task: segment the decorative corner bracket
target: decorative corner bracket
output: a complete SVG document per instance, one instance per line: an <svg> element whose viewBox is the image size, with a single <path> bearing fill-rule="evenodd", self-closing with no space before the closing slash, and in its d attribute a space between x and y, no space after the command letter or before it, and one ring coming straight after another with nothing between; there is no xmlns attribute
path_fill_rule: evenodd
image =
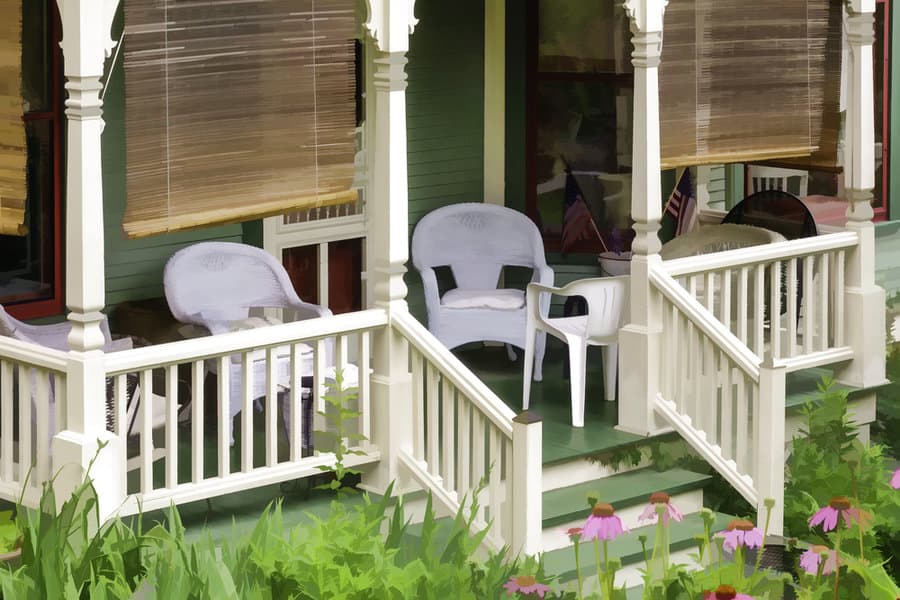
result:
<svg viewBox="0 0 900 600"><path fill-rule="evenodd" d="M368 10L368 18L365 23L365 28L369 31L376 43L377 48L383 52L404 52L408 50L408 38L413 32L418 20L415 16L415 0L367 0Z"/></svg>
<svg viewBox="0 0 900 600"><path fill-rule="evenodd" d="M66 76L91 77L99 77L103 75L104 62L111 54L116 42L111 35L111 28L120 0L57 0L63 31L63 38L59 45L63 49Z"/></svg>
<svg viewBox="0 0 900 600"><path fill-rule="evenodd" d="M846 0L846 6L849 13L874 13L876 8L876 0Z"/></svg>

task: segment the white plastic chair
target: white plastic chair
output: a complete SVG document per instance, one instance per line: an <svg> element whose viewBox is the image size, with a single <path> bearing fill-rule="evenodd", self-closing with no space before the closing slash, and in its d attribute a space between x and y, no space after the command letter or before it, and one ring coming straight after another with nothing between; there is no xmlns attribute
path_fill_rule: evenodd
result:
<svg viewBox="0 0 900 600"><path fill-rule="evenodd" d="M531 281L552 286L554 274L546 262L541 235L534 223L523 213L497 205L478 203L460 203L436 209L420 220L412 236L412 261L422 278L430 332L451 350L465 343L481 341L495 341L522 348L526 348L526 318L525 295L522 290L497 287L503 266L527 267L533 270ZM457 286L440 297L435 268L450 266ZM539 335L535 350L528 360L534 359L534 380L541 381L546 336ZM539 313L545 316L549 313L548 299L541 302ZM528 373L532 371L530 361L527 366Z"/></svg>
<svg viewBox="0 0 900 600"><path fill-rule="evenodd" d="M214 335L247 328L251 309L279 308L294 311L294 321L333 315L328 308L300 300L283 265L265 250L250 245L228 242L201 242L181 249L170 258L164 269L164 286L166 298L173 316L179 321L200 326ZM242 409L242 363L240 355L233 355L231 359L229 400L230 406L229 430L233 419ZM265 394L266 384L265 351L253 353L254 387L251 393L255 399ZM281 387L288 387L290 380L290 346L276 349L276 376ZM358 371L356 365L347 364L343 370L345 388L358 386ZM332 340L326 340L326 379L335 379L332 359ZM303 355L301 369L303 375L312 375L312 356L310 352Z"/></svg>
<svg viewBox="0 0 900 600"><path fill-rule="evenodd" d="M807 171L764 166L750 165L749 169L750 189L748 193L752 193L769 190L779 190L792 193L801 198L807 196L809 175ZM797 182L796 188L792 183Z"/></svg>
<svg viewBox="0 0 900 600"><path fill-rule="evenodd" d="M532 283L528 285L526 293L528 310L527 328L528 332L525 354L525 369L523 381L523 410L528 410L530 395L530 358L534 350L536 333L547 332L565 342L569 347L572 414L572 427L584 427L584 402L586 371L586 353L588 345L603 346L605 396L607 400L615 400L618 348L618 332L624 323L629 276L581 279L559 288ZM550 295L571 296L583 296L587 304L587 314L582 316L548 318L538 309L541 303L549 300Z"/></svg>

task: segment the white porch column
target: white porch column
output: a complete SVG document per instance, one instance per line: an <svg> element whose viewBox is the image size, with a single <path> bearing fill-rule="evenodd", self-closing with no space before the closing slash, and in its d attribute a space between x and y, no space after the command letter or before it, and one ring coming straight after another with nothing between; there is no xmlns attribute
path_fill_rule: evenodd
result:
<svg viewBox="0 0 900 600"><path fill-rule="evenodd" d="M104 72L104 63L114 44L109 32L119 0L57 0L63 28L62 47L68 97L66 101L67 133L66 164L66 299L72 328L69 338L70 352L66 383L66 408L64 429L53 440L54 469L63 469L55 484L57 499L62 502L83 480L89 463L94 458L101 443L110 443L97 457L91 473L99 497L101 518L107 518L124 499L125 475L120 466L116 437L106 431L104 356L101 350L105 340L100 328L105 294L101 146L101 135L103 128L100 78Z"/></svg>
<svg viewBox="0 0 900 600"><path fill-rule="evenodd" d="M408 197L406 115L406 55L409 45L409 35L416 22L413 13L413 0L370 0L370 19L366 26L376 40L377 51L374 61L374 94L375 110L374 139L369 142L374 152L373 192L366 209L368 224L368 266L375 305L390 311L407 311L406 295L407 289L403 279L408 258ZM389 483L398 479L398 452L402 449L412 450L412 430L411 377L408 366L408 350L404 339L389 327L378 331L373 335L372 418L372 441L381 450L381 461L363 476L363 485L370 490L383 493Z"/></svg>
<svg viewBox="0 0 900 600"><path fill-rule="evenodd" d="M632 217L636 234L632 247L630 302L630 322L620 331L619 411L618 428L642 435L656 430L653 403L658 391L659 352L662 314L659 299L650 291L649 270L660 264L659 252L661 245L657 234L661 216L660 157L658 68L662 45L663 14L668 0L626 0L625 8L630 18L633 36L634 98L632 179Z"/></svg>
<svg viewBox="0 0 900 600"><path fill-rule="evenodd" d="M874 138L873 14L875 10L875 0L850 0L847 4L847 39L850 51L849 80L846 114L846 145L844 162L846 189L849 204L847 212L847 228L858 233L860 244L847 259L845 314L845 341L854 349L854 359L837 376L841 382L857 386L870 386L885 382L885 295L883 290L875 284L875 240L872 201L875 173Z"/></svg>
<svg viewBox="0 0 900 600"><path fill-rule="evenodd" d="M484 113L483 125L484 131L483 154L484 202L499 205L505 205L505 104L506 28L505 0L485 0L484 7Z"/></svg>

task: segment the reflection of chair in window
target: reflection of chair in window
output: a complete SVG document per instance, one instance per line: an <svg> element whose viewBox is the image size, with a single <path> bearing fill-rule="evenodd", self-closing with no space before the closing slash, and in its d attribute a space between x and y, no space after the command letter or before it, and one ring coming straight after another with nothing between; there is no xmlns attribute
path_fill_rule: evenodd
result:
<svg viewBox="0 0 900 600"><path fill-rule="evenodd" d="M748 167L749 171L750 188L753 193L771 190L778 190L791 193L801 198L807 196L809 175L807 171L770 167L752 165Z"/></svg>
<svg viewBox="0 0 900 600"><path fill-rule="evenodd" d="M524 267L533 269L531 281L552 286L554 274L546 262L541 235L534 223L522 213L505 207L479 203L463 203L443 207L433 211L419 221L412 236L412 261L422 278L430 332L447 347L451 349L469 342L494 341L526 348L526 318L525 295L521 289L497 288L503 266ZM456 287L441 295L439 291L436 268L450 267ZM542 363L545 345L545 335L539 335L534 355L534 379L542 379ZM549 309L549 297L541 306L541 314L547 316Z"/></svg>

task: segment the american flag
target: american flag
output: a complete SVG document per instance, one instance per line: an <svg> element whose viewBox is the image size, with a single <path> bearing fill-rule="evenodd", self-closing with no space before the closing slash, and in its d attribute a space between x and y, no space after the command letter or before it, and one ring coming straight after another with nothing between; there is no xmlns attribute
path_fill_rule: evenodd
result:
<svg viewBox="0 0 900 600"><path fill-rule="evenodd" d="M580 241L598 241L604 252L607 250L595 222L579 188L572 175L568 173L566 185L566 202L563 216L561 253L566 253L570 250Z"/></svg>
<svg viewBox="0 0 900 600"><path fill-rule="evenodd" d="M689 169L684 169L675 188L666 203L661 221L660 239L666 241L685 232L689 226L692 215L694 211L696 201Z"/></svg>

